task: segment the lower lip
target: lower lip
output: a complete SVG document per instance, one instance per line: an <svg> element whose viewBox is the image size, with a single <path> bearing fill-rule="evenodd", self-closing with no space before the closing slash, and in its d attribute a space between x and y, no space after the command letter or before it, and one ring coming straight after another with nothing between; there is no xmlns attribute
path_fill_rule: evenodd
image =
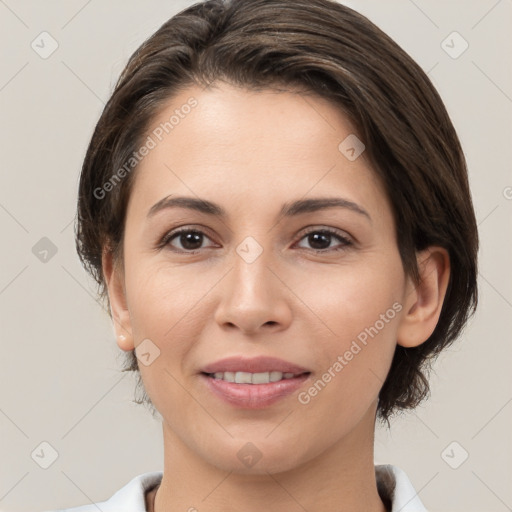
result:
<svg viewBox="0 0 512 512"><path fill-rule="evenodd" d="M308 373L289 379L283 379L277 382L271 382L267 384L238 384L207 376L206 374L200 374L200 376L205 382L209 389L220 398L231 405L247 409L261 409L270 406L294 392L301 387L312 374Z"/></svg>

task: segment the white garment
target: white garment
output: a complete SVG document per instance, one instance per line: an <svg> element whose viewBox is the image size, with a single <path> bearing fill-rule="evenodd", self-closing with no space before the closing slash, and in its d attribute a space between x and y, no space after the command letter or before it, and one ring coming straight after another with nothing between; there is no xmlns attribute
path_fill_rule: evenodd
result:
<svg viewBox="0 0 512 512"><path fill-rule="evenodd" d="M156 471L142 474L135 477L119 490L108 500L96 503L72 508L57 510L52 512L146 512L145 503L145 492L161 482L163 471ZM381 481L386 490L386 494L390 497L392 505L392 512L427 512L408 477L404 471L395 465L375 465L377 483ZM384 483L383 477L387 473L395 483L395 488L393 493Z"/></svg>

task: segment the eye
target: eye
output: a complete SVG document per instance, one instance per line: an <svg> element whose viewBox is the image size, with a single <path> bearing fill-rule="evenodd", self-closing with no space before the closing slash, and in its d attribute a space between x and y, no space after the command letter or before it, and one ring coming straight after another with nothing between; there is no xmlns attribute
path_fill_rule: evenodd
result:
<svg viewBox="0 0 512 512"><path fill-rule="evenodd" d="M197 253L202 247L204 240L209 238L204 232L198 229L183 228L178 230L167 233L160 242L159 247L169 246L173 251L191 254ZM313 228L304 234L300 240L306 239L311 246L311 250L318 253L324 253L334 251L339 251L352 245L352 241L335 230L324 228ZM339 241L338 247L329 247L334 239ZM173 245L173 242L179 244L179 246ZM307 249L307 247L300 247Z"/></svg>
<svg viewBox="0 0 512 512"><path fill-rule="evenodd" d="M319 253L344 250L343 249L352 245L352 242L346 237L334 230L323 228L321 229L317 228L313 228L306 233L301 239L302 240L306 239L309 244L311 244L311 250ZM337 239L341 244L337 247L329 247L333 239Z"/></svg>
<svg viewBox="0 0 512 512"><path fill-rule="evenodd" d="M201 245L205 238L209 239L203 231L187 228L171 232L164 236L160 244L162 246L171 246L171 249L180 252L185 252L191 254L198 252L197 250L202 248ZM177 248L170 243L175 240L182 246Z"/></svg>

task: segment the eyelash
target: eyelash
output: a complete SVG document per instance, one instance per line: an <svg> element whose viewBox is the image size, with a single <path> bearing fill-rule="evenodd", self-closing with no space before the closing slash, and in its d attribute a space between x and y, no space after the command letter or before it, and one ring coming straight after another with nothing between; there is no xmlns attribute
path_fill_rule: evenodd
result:
<svg viewBox="0 0 512 512"><path fill-rule="evenodd" d="M312 233L319 233L332 236L337 239L342 243L342 247L331 249L305 249L318 254L341 251L353 245L352 241L338 233L337 231L326 228L313 228L302 234L304 235L298 240L300 241ZM181 228L175 231L172 231L164 235L164 236L158 245L159 248L163 248L167 246L171 247L170 242L175 238L184 233L194 233L203 235L209 239L208 235L199 229L185 228ZM169 250L179 253L192 255L199 253L202 249L194 250L183 250L172 248Z"/></svg>

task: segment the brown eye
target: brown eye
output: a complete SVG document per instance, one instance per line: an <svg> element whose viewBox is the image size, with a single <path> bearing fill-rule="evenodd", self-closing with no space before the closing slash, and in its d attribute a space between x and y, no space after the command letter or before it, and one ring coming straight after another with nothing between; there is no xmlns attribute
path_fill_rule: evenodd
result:
<svg viewBox="0 0 512 512"><path fill-rule="evenodd" d="M210 239L202 231L191 229L183 229L178 231L172 232L166 235L162 241L162 246L170 246L173 250L175 249L179 252L195 252L201 248L204 239ZM174 241L180 245L177 247L170 242Z"/></svg>
<svg viewBox="0 0 512 512"><path fill-rule="evenodd" d="M306 239L310 245L312 250L316 252L327 252L341 250L345 247L352 245L352 242L347 238L335 231L327 229L314 229L305 234L301 240ZM332 248L330 246L334 239L340 242L337 247Z"/></svg>

